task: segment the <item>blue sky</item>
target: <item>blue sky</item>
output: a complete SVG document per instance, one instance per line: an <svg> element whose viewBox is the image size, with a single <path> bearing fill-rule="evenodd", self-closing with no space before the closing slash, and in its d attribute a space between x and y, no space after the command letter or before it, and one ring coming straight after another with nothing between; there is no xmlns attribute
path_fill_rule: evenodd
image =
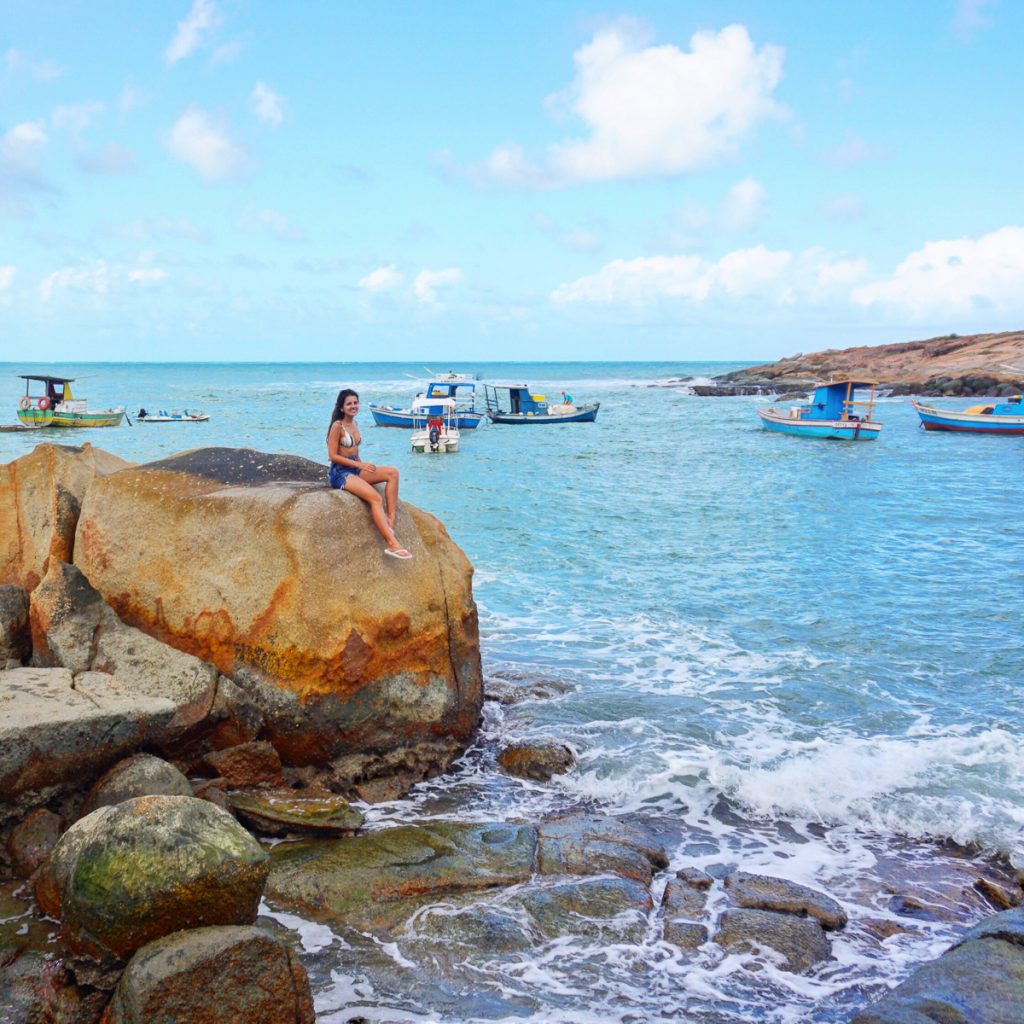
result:
<svg viewBox="0 0 1024 1024"><path fill-rule="evenodd" d="M1024 5L1003 0L911 2L643 2L611 7L574 3L309 2L293 5L252 0L190 0L154 3L2 0L0 24L0 359L149 360L765 359L809 350L1024 327L1024 133L1020 63Z"/></svg>

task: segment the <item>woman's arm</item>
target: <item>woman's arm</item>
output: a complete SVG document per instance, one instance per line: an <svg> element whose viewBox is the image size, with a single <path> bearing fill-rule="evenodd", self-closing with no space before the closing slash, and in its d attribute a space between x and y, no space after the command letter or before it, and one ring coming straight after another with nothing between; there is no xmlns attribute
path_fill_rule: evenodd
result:
<svg viewBox="0 0 1024 1024"><path fill-rule="evenodd" d="M358 458L358 446L340 448L340 439L342 431L342 424L340 420L336 420L331 426L328 437L327 448L330 462L355 468L362 468L363 464ZM347 452L352 454L341 454Z"/></svg>

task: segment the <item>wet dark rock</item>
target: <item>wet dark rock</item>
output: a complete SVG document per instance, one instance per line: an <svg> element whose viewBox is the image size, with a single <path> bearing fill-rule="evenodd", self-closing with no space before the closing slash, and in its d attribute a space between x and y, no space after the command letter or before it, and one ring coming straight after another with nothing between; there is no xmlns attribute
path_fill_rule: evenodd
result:
<svg viewBox="0 0 1024 1024"><path fill-rule="evenodd" d="M597 878L570 881L535 888L519 897L517 901L530 915L540 932L548 939L569 935L577 935L605 941L639 943L645 934L648 915L653 905L649 888L639 882L620 878Z"/></svg>
<svg viewBox="0 0 1024 1024"><path fill-rule="evenodd" d="M268 741L254 741L208 754L205 759L205 765L217 775L225 779L230 786L241 787L257 786L261 784L278 784L282 782L282 764L279 754Z"/></svg>
<svg viewBox="0 0 1024 1024"><path fill-rule="evenodd" d="M737 907L772 911L811 917L817 920L826 930L838 930L847 924L847 914L836 900L814 889L783 879L737 871L725 878L725 886L731 902Z"/></svg>
<svg viewBox="0 0 1024 1024"><path fill-rule="evenodd" d="M11 830L7 842L12 868L17 875L23 878L29 878L49 856L59 839L63 830L63 823L60 816L44 808L38 808Z"/></svg>
<svg viewBox="0 0 1024 1024"><path fill-rule="evenodd" d="M189 797L151 796L135 798L98 810L77 822L63 835L36 882L36 897L44 912L61 920L61 938L74 955L97 961L102 967L96 981L105 984L107 970L128 958L138 947L179 929L214 924L247 924L254 921L268 871L268 857L258 844L231 816L208 802ZM80 981L88 978L75 966Z"/></svg>
<svg viewBox="0 0 1024 1024"><path fill-rule="evenodd" d="M166 761L153 755L140 753L120 761L99 778L87 795L81 809L81 818L102 806L110 806L135 797L159 795L176 796L193 796L192 786L183 773Z"/></svg>
<svg viewBox="0 0 1024 1024"><path fill-rule="evenodd" d="M662 901L662 912L666 919L677 918L692 920L699 918L704 912L707 901L707 886L702 888L689 884L684 880L678 878L670 880L666 887Z"/></svg>
<svg viewBox="0 0 1024 1024"><path fill-rule="evenodd" d="M313 1024L315 1017L307 974L292 950L279 939L257 926L239 927L208 927L178 932L148 944L135 953L121 978L101 1024L167 1024L172 1021L193 1024Z"/></svg>
<svg viewBox="0 0 1024 1024"><path fill-rule="evenodd" d="M484 698L506 706L513 705L533 700L551 700L572 691L572 686L555 680L539 679L521 679L517 677L504 677L492 676L484 680Z"/></svg>
<svg viewBox="0 0 1024 1024"><path fill-rule="evenodd" d="M937 959L918 968L907 979L876 1003L852 1018L851 1024L928 1024L934 1022L959 1024L1024 1024L1024 911L1018 908L991 917L968 931L959 942Z"/></svg>
<svg viewBox="0 0 1024 1024"><path fill-rule="evenodd" d="M538 831L538 871L543 874L593 874L606 871L650 885L654 869L663 869L668 866L668 860L663 847L645 830L627 824L618 819L595 815L574 814L540 823Z"/></svg>
<svg viewBox="0 0 1024 1024"><path fill-rule="evenodd" d="M271 791L261 791L232 793L228 799L231 810L247 824L260 833L277 836L301 833L328 836L334 836L354 833L363 824L363 815L338 795L309 795L286 789Z"/></svg>
<svg viewBox="0 0 1024 1024"><path fill-rule="evenodd" d="M20 663L27 659L31 651L31 642L28 611L29 607L28 594L22 587L12 584L1 584L0 589L0 663L12 660Z"/></svg>
<svg viewBox="0 0 1024 1024"><path fill-rule="evenodd" d="M1019 886L1013 887L1001 884L989 878L982 876L975 881L974 886L995 908L1003 910L1014 908L1024 902L1024 893Z"/></svg>
<svg viewBox="0 0 1024 1024"><path fill-rule="evenodd" d="M756 952L759 946L767 947L782 956L781 969L791 973L802 973L817 963L828 959L831 954L830 944L821 925L814 919L797 917L791 914L752 909L728 909L722 913L714 940L725 949L752 952Z"/></svg>
<svg viewBox="0 0 1024 1024"><path fill-rule="evenodd" d="M107 999L106 992L95 992L77 985L73 977L61 961L36 951L26 950L14 951L6 957L0 948L0 1020L5 1024L94 1024L99 1018Z"/></svg>
<svg viewBox="0 0 1024 1024"><path fill-rule="evenodd" d="M422 953L436 955L443 952L449 960L478 956L503 956L517 952L524 952L534 946L534 941L517 916L499 909L474 904L464 908L454 909L447 906L432 907L417 916L410 928L413 947Z"/></svg>
<svg viewBox="0 0 1024 1024"><path fill-rule="evenodd" d="M692 950L696 949L708 941L709 933L708 929L705 925L691 921L676 919L669 919L664 922L664 940L684 950Z"/></svg>
<svg viewBox="0 0 1024 1024"><path fill-rule="evenodd" d="M523 741L510 744L500 751L498 758L499 767L505 774L536 781L548 781L555 775L565 774L575 767L576 761L573 751L565 744L551 739L541 739L530 741Z"/></svg>

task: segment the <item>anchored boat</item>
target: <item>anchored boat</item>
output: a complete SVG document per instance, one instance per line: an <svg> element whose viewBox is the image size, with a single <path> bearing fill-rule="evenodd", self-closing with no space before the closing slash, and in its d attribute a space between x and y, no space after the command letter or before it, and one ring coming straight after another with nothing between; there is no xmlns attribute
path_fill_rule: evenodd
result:
<svg viewBox="0 0 1024 1024"><path fill-rule="evenodd" d="M161 410L157 412L149 412L144 409L140 409L135 422L145 423L194 422L209 422L210 416L204 412L193 410Z"/></svg>
<svg viewBox="0 0 1024 1024"><path fill-rule="evenodd" d="M455 402L454 426L458 429L476 429L486 416L475 408L475 393L477 377L472 374L449 373L437 374L428 383L425 391L417 397L412 406L404 409L371 402L369 409L376 425L410 428L415 426L417 403L424 404L427 410L442 414L441 400L449 399Z"/></svg>
<svg viewBox="0 0 1024 1024"><path fill-rule="evenodd" d="M453 453L458 451L460 435L456 422L457 413L455 399L444 398L440 399L421 399L413 403L413 409L415 422L411 442L412 452L417 453Z"/></svg>
<svg viewBox="0 0 1024 1024"><path fill-rule="evenodd" d="M873 419L877 381L848 379L830 382L817 387L810 402L785 409L774 407L758 407L757 412L765 429L772 431L796 436L848 440L870 440L878 438L883 424ZM867 400L858 400L856 396L858 388L870 388Z"/></svg>
<svg viewBox="0 0 1024 1024"><path fill-rule="evenodd" d="M528 385L488 385L484 384L487 417L494 423L515 424L541 424L595 421L601 403L591 403L577 406L571 402L549 403L544 395L532 393Z"/></svg>
<svg viewBox="0 0 1024 1024"><path fill-rule="evenodd" d="M41 375L20 375L26 382L26 394L19 400L18 417L22 424L31 428L54 427L106 427L120 425L125 412L123 407L98 411L88 411L86 399L75 399L70 386L76 379ZM42 385L38 394L33 394L33 382Z"/></svg>
<svg viewBox="0 0 1024 1024"><path fill-rule="evenodd" d="M973 406L961 411L936 408L915 401L911 403L921 419L921 424L925 430L1014 435L1024 434L1024 395L1015 395L1002 402Z"/></svg>

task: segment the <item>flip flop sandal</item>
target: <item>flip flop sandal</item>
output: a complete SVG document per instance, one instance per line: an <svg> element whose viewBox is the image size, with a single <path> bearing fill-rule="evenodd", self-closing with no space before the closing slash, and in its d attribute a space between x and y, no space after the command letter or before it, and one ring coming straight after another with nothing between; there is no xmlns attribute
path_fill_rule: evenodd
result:
<svg viewBox="0 0 1024 1024"><path fill-rule="evenodd" d="M393 550L386 547L384 554L402 560L409 560L413 557L411 553L404 549Z"/></svg>

